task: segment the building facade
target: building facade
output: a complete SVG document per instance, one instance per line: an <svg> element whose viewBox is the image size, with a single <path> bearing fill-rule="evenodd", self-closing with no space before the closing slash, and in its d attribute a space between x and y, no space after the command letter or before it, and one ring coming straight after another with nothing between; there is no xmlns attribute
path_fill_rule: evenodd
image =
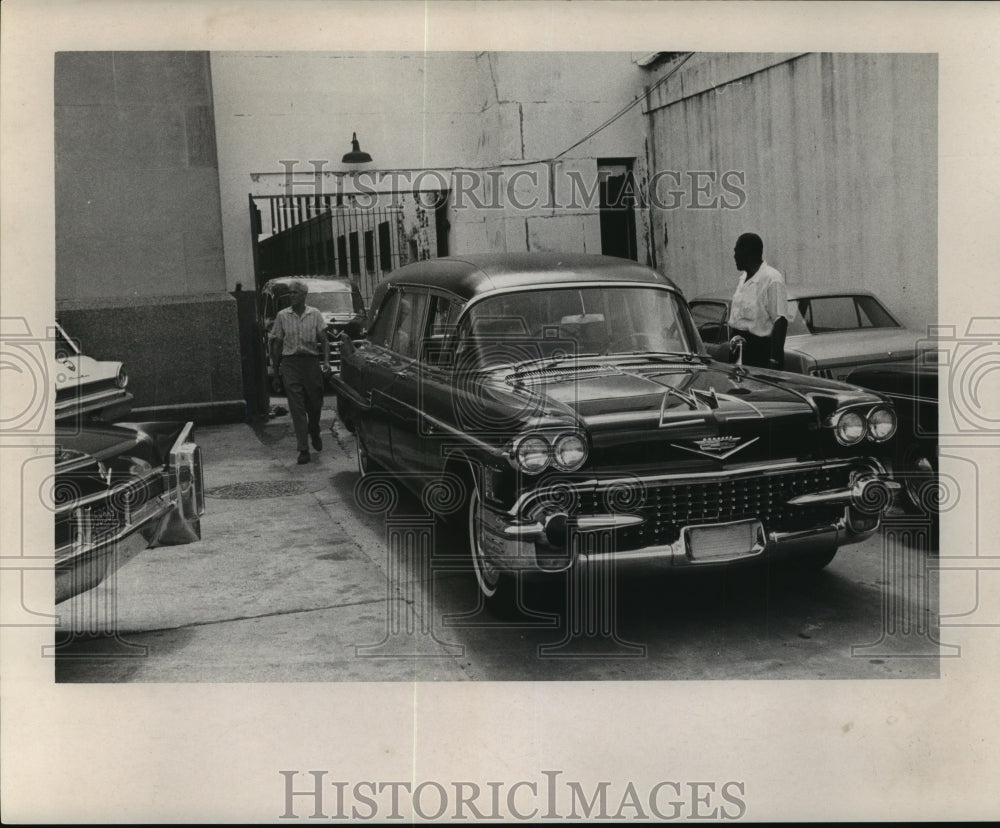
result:
<svg viewBox="0 0 1000 828"><path fill-rule="evenodd" d="M233 296L275 273L334 273L358 280L367 295L385 273L416 258L484 251L555 251L607 253L645 262L674 279L688 295L736 282L731 249L739 232L756 231L765 240L765 256L793 284L871 288L906 324L920 329L936 321L937 67L934 55L625 53L327 53L299 52L127 53L61 53L56 60L57 307L61 320L94 356L127 359L140 409L186 408L207 417L241 418L248 374L241 371L240 332ZM355 133L370 162L344 162ZM298 238L290 248L272 237L293 227Z"/></svg>
<svg viewBox="0 0 1000 828"><path fill-rule="evenodd" d="M222 215L209 55L203 52L62 52L55 60L56 312L61 323L91 357L125 361L138 417L193 417L202 421L243 419L245 408L235 302L227 290L222 238Z"/></svg>

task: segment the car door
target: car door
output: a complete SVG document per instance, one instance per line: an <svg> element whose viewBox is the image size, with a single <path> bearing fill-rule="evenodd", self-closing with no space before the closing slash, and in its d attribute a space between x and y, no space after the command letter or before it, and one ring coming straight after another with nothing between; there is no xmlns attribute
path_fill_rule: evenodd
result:
<svg viewBox="0 0 1000 828"><path fill-rule="evenodd" d="M392 372L392 378L384 393L391 410L389 414L390 441L394 466L406 470L420 470L422 460L419 409L421 390L422 372L418 357L426 328L426 315L430 297L425 289L403 287L400 293L399 307L387 369Z"/></svg>
<svg viewBox="0 0 1000 828"><path fill-rule="evenodd" d="M360 374L355 378L357 389L370 406L361 422L361 435L370 458L383 465L391 465L390 419L392 412L391 388L397 368L391 348L394 336L400 297L398 289L390 289L377 309L377 314L366 339L359 343L355 352L360 365Z"/></svg>
<svg viewBox="0 0 1000 828"><path fill-rule="evenodd" d="M456 437L451 431L455 418L455 374L453 362L454 334L464 303L456 297L443 293L431 292L428 307L424 335L419 356L420 379L417 388L416 410L418 415L417 428L420 469L437 473L443 469L448 448L456 445Z"/></svg>

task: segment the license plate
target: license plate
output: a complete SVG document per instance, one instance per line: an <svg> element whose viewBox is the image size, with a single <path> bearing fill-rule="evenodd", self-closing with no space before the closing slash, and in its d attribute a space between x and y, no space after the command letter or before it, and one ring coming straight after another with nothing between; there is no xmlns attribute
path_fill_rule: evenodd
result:
<svg viewBox="0 0 1000 828"><path fill-rule="evenodd" d="M756 520L747 520L732 523L689 527L684 528L685 546L688 559L694 562L703 562L731 560L758 556L764 549L762 525Z"/></svg>

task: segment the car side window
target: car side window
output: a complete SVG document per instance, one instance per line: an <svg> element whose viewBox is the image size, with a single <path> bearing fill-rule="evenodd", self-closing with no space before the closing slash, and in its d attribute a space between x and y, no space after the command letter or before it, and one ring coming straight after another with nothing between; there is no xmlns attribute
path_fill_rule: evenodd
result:
<svg viewBox="0 0 1000 828"><path fill-rule="evenodd" d="M430 322L428 335L431 339L438 340L445 339L453 333L462 307L461 303L442 296L432 296L429 316Z"/></svg>
<svg viewBox="0 0 1000 828"><path fill-rule="evenodd" d="M398 291L394 290L387 294L377 312L377 316L368 333L368 339L373 344L387 347L391 343L399 296Z"/></svg>
<svg viewBox="0 0 1000 828"><path fill-rule="evenodd" d="M392 347L398 354L409 357L416 357L422 337L422 325L429 300L428 294L421 291L407 291L401 295Z"/></svg>
<svg viewBox="0 0 1000 828"><path fill-rule="evenodd" d="M815 298L810 301L805 315L807 323L813 333L819 333L835 331L857 329L859 325L858 314L852 296L828 296Z"/></svg>
<svg viewBox="0 0 1000 828"><path fill-rule="evenodd" d="M898 325L874 297L866 296L856 296L856 302L862 327L889 328L898 327Z"/></svg>

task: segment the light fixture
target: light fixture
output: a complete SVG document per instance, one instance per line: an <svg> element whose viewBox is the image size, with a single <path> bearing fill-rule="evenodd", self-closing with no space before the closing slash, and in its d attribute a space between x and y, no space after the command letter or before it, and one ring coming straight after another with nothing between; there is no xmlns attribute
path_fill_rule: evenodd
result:
<svg viewBox="0 0 1000 828"><path fill-rule="evenodd" d="M352 134L352 151L344 155L342 159L342 163L364 163L371 162L372 158L368 153L361 151L356 132Z"/></svg>

